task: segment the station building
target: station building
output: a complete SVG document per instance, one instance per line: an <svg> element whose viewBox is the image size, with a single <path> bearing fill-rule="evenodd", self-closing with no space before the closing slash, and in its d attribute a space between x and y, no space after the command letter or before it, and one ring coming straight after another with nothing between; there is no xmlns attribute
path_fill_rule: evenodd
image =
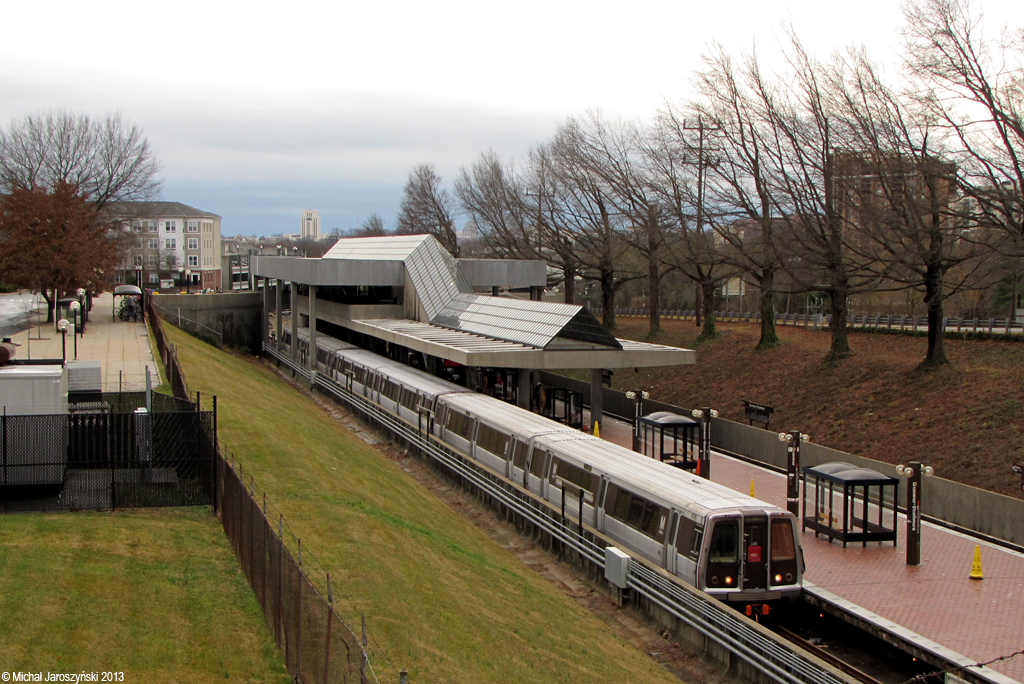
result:
<svg viewBox="0 0 1024 684"><path fill-rule="evenodd" d="M282 342L309 336L311 350L316 348L317 335L328 335L422 369L472 389L494 394L528 409L536 398L539 370L590 369L593 422L602 420L601 391L604 370L693 364L696 353L691 350L614 338L586 308L576 305L538 301L547 281L545 261L454 259L432 235L340 239L321 259L286 256L253 256L251 267L264 292L264 344L290 351L295 361L300 361L299 345ZM512 289L530 293L530 299L508 295ZM313 354L303 361L315 372ZM284 309L286 290L290 312Z"/></svg>

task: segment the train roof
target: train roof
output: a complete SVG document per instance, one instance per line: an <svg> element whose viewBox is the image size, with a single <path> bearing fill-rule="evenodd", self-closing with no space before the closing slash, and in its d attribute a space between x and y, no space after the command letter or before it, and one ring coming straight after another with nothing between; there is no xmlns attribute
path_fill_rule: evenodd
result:
<svg viewBox="0 0 1024 684"><path fill-rule="evenodd" d="M448 395L443 398L444 402L464 412L470 413L494 425L511 434L522 438L529 439L542 434L557 433L581 434L575 429L490 396L468 392L461 394Z"/></svg>

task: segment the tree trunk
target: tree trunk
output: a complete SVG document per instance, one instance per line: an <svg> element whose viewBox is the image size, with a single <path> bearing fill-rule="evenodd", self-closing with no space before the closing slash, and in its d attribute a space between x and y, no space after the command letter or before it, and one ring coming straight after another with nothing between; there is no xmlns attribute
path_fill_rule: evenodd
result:
<svg viewBox="0 0 1024 684"><path fill-rule="evenodd" d="M767 349L777 346L780 342L776 332L775 321L774 294L774 269L764 269L758 283L761 289L759 306L761 317L761 336L756 349L760 350Z"/></svg>
<svg viewBox="0 0 1024 684"><path fill-rule="evenodd" d="M830 323L831 345L830 350L826 357L826 361L834 362L849 357L851 353L848 336L847 314L848 280L845 275L841 276L833 272L832 287L830 294L830 301L831 319Z"/></svg>
<svg viewBox="0 0 1024 684"><path fill-rule="evenodd" d="M702 298L706 298L706 293L704 293L701 284L695 282L695 286L696 290L694 303L695 309L695 323L696 327L701 327L702 321ZM713 295L712 300L713 302Z"/></svg>
<svg viewBox="0 0 1024 684"><path fill-rule="evenodd" d="M564 302L568 304L575 304L575 280L576 270L575 261L571 254L564 254L562 260L564 298Z"/></svg>
<svg viewBox="0 0 1024 684"><path fill-rule="evenodd" d="M52 298L49 294L50 290L48 288L44 288L40 291L47 304L46 309L47 313L46 323L54 323L54 303L56 300L56 289Z"/></svg>
<svg viewBox="0 0 1024 684"><path fill-rule="evenodd" d="M608 331L612 331L616 329L615 308L615 297L614 270L606 267L602 267L600 275L602 295L603 313L603 325Z"/></svg>
<svg viewBox="0 0 1024 684"><path fill-rule="evenodd" d="M924 362L925 366L949 364L949 362L944 350L944 317L942 292L943 282L943 275L939 268L929 267L925 279L925 303L927 307L928 328L927 335L928 342L926 358Z"/></svg>
<svg viewBox="0 0 1024 684"><path fill-rule="evenodd" d="M652 337L661 332L660 323L660 287L661 275L658 262L653 252L651 252L648 259L648 276L650 288L650 293L648 305L649 323L649 336Z"/></svg>
<svg viewBox="0 0 1024 684"><path fill-rule="evenodd" d="M703 327L700 337L701 340L708 340L713 339L717 334L714 312L716 283L709 280L701 283L701 304L704 310L709 313L704 316Z"/></svg>

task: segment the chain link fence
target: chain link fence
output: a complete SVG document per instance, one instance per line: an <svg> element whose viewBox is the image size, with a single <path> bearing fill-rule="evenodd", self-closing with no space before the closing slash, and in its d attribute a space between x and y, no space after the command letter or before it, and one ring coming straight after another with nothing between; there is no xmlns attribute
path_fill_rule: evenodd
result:
<svg viewBox="0 0 1024 684"><path fill-rule="evenodd" d="M218 454L216 458L218 497L223 527L236 556L261 607L267 626L284 656L287 669L297 682L310 683L349 682L367 684L379 682L368 655L369 639L363 622L361 638L357 636L342 615L335 589L329 573L302 545L301 540L289 530L280 511L268 502L266 494L257 488L253 478L245 474L242 466L224 449L228 459ZM405 671L397 674L397 681L405 682Z"/></svg>
<svg viewBox="0 0 1024 684"><path fill-rule="evenodd" d="M190 395L187 386L184 373L178 360L175 347L167 341L162 328L162 323L151 297L146 295L146 311L152 332L157 344L158 353L164 366L168 382L174 396L187 401Z"/></svg>
<svg viewBox="0 0 1024 684"><path fill-rule="evenodd" d="M73 404L68 414L0 416L0 511L88 510L143 507L210 505L214 501L214 413L191 409L166 396L156 404L152 413L134 413L137 404L145 405L144 397L102 394L103 401Z"/></svg>

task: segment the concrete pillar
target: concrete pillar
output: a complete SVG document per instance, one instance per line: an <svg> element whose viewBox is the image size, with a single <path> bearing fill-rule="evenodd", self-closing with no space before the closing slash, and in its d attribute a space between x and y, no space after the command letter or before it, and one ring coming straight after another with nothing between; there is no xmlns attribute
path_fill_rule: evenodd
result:
<svg viewBox="0 0 1024 684"><path fill-rule="evenodd" d="M592 369L591 372L591 432L593 432L593 426L595 423L599 424L603 419L603 369Z"/></svg>
<svg viewBox="0 0 1024 684"><path fill-rule="evenodd" d="M269 346L269 342L271 334L271 327L269 314L271 310L270 295L269 280L265 278L263 280L264 285L263 290L263 312L264 344ZM259 281L257 276L257 285Z"/></svg>
<svg viewBox="0 0 1024 684"><path fill-rule="evenodd" d="M316 329L316 311L317 285L309 285L309 367L311 371L316 371L316 344L317 340Z"/></svg>
<svg viewBox="0 0 1024 684"><path fill-rule="evenodd" d="M531 393L532 389L530 381L530 369L518 369L517 406L529 410Z"/></svg>
<svg viewBox="0 0 1024 684"><path fill-rule="evenodd" d="M541 301L541 288L538 286L530 286L530 299L536 301Z"/></svg>
<svg viewBox="0 0 1024 684"><path fill-rule="evenodd" d="M297 292L297 284L292 282L290 288L291 329L291 354L293 362L298 363L298 324L299 318Z"/></svg>
<svg viewBox="0 0 1024 684"><path fill-rule="evenodd" d="M492 289L492 296L497 297L499 296L499 290L500 290L499 286L493 284Z"/></svg>
<svg viewBox="0 0 1024 684"><path fill-rule="evenodd" d="M283 349L282 340L282 308L283 287L284 281L281 279L275 279L275 285L276 327L277 350L280 351Z"/></svg>

